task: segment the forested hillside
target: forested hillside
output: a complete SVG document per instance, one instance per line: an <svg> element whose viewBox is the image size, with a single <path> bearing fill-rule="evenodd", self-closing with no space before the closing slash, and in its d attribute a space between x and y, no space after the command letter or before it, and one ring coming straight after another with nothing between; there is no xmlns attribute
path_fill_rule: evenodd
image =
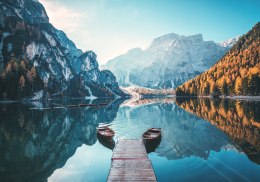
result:
<svg viewBox="0 0 260 182"><path fill-rule="evenodd" d="M5 68L4 69L0 68L0 96L4 98L5 99L15 99L24 97L29 95L33 93L33 92L43 88L43 83L37 74L36 68L30 65L28 60L20 58L16 59L13 55L7 63Z"/></svg>
<svg viewBox="0 0 260 182"><path fill-rule="evenodd" d="M258 22L248 33L242 36L238 41L222 59L207 71L198 76L193 79L186 82L175 90L177 95L211 95L215 96L224 95L260 95L260 32L260 22Z"/></svg>

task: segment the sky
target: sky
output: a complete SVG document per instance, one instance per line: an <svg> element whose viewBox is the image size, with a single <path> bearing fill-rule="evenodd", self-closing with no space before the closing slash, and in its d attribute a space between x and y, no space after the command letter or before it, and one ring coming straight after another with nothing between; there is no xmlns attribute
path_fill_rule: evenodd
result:
<svg viewBox="0 0 260 182"><path fill-rule="evenodd" d="M115 57L125 53L130 49L138 47L146 49L154 38L170 33L175 33L183 35L192 35L202 33L204 40L210 40L218 42L244 34L252 28L260 19L260 0L39 0L45 7L51 23L58 29L63 30L67 35L76 45L76 46L84 51L92 50L97 54L97 58L100 65L104 64Z"/></svg>

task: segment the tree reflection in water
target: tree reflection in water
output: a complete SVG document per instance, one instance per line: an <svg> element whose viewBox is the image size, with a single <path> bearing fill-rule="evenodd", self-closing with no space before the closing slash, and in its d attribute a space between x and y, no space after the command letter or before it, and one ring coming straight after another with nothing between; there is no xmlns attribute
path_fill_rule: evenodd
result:
<svg viewBox="0 0 260 182"><path fill-rule="evenodd" d="M260 164L260 114L260 102L251 102L245 101L227 100L225 99L221 100L201 99L195 98L193 99L177 98L176 103L182 108L191 113L195 114L200 117L208 121L227 134L242 151L247 155L249 159L256 163Z"/></svg>
<svg viewBox="0 0 260 182"><path fill-rule="evenodd" d="M177 101L171 98L164 99L146 99L127 101L120 100L110 101L96 101L109 104L101 107L86 107L53 109L49 110L30 110L28 106L17 104L0 105L0 179L3 181L46 181L51 174L58 168L63 168L66 162L75 152L77 148L83 145L92 145L97 142L96 129L99 123L109 123L113 121L113 125L111 126L116 133L115 140L118 138L140 138L147 129L153 127L157 127L162 128L162 139L158 147L154 147L149 155L153 157L153 150L162 160L166 158L173 162L177 159L191 158L198 157L210 162L210 155L212 151L218 152L224 149L230 149L242 151L254 162L259 164L259 155L260 151L259 142L259 111L259 102L249 102L222 100L196 99L185 100L177 98ZM49 103L42 103L38 106L48 107L53 106ZM99 160L99 156L92 156L95 163ZM102 143L107 147L112 149L113 145ZM81 101L76 100L69 104L74 104ZM194 165L196 166L204 164L201 162ZM189 170L194 170L191 164ZM108 156L107 162L110 162L110 157ZM188 166L179 166L183 167L187 170ZM159 176L160 179L164 179L163 176ZM100 171L96 170L98 175ZM67 103L59 103L63 105ZM91 172L95 172L94 168Z"/></svg>
<svg viewBox="0 0 260 182"><path fill-rule="evenodd" d="M37 110L30 110L28 106L17 104L0 105L0 114L1 118L0 127L0 177L1 181L46 181L48 177L52 174L55 169L62 167L71 156L75 153L76 149L83 144L92 145L96 142L96 128L101 122L109 123L115 118L119 106L122 102L122 100L117 100L115 101L106 101L110 103L107 106L99 107L69 108L65 109L55 109L39 111Z"/></svg>

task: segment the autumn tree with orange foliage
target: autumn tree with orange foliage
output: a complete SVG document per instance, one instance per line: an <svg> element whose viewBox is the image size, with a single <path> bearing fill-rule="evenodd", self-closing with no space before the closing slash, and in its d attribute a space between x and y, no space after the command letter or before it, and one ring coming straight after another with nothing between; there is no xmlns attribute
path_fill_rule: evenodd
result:
<svg viewBox="0 0 260 182"><path fill-rule="evenodd" d="M22 58L16 58L13 53L7 62L6 65L1 65L3 66L0 71L0 99L19 99L28 96L34 92L35 91L43 88L43 84L41 80L37 74L35 67L31 66L29 62Z"/></svg>

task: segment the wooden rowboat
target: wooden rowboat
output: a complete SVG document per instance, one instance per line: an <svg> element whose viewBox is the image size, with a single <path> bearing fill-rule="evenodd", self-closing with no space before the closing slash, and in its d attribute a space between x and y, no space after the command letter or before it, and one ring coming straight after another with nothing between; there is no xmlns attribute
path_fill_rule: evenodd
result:
<svg viewBox="0 0 260 182"><path fill-rule="evenodd" d="M106 126L101 126L103 127L98 127L97 130L97 134L105 139L110 140L112 140L115 134L115 132L110 128Z"/></svg>
<svg viewBox="0 0 260 182"><path fill-rule="evenodd" d="M143 134L143 140L146 142L151 142L161 139L161 128L151 128L149 129L145 132Z"/></svg>

